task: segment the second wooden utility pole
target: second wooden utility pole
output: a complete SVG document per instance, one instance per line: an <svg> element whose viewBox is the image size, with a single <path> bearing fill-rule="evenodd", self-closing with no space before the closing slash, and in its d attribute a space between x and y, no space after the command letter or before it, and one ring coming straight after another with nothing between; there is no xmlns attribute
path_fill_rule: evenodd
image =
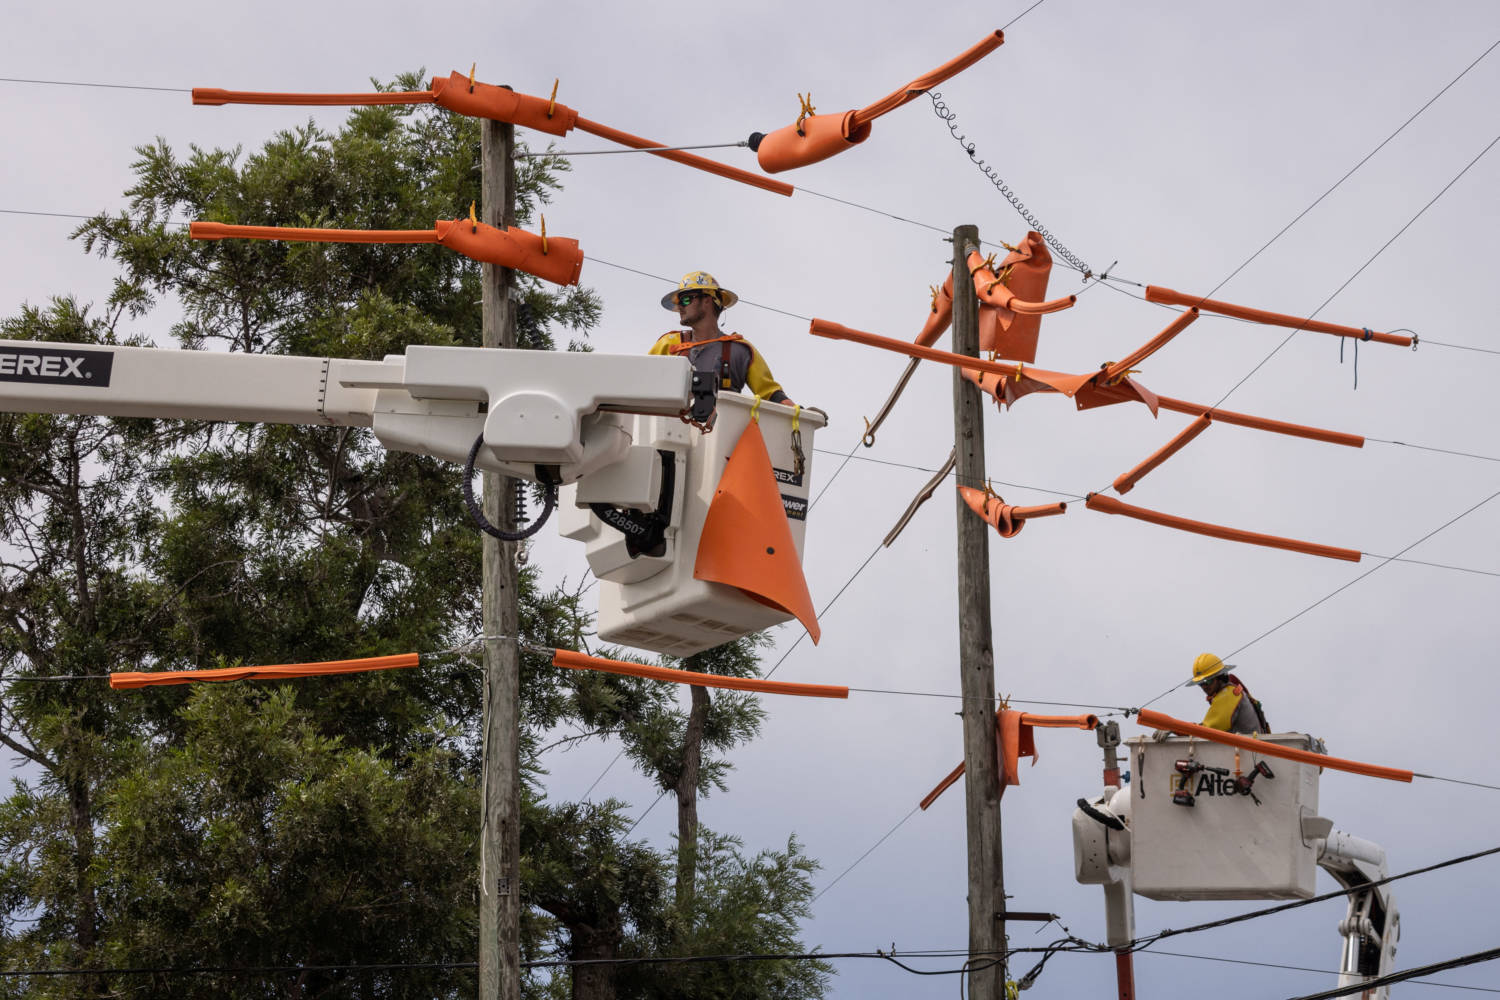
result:
<svg viewBox="0 0 1500 1000"><path fill-rule="evenodd" d="M485 533L482 548L483 570L482 618L484 657L482 808L480 887L479 1000L520 1000L519 918L520 914L519 637L519 579L516 542L503 542ZM514 125L482 119L482 222L500 229L515 225ZM482 347L513 348L516 344L515 305L511 293L515 275L510 269L483 264ZM517 480L486 471L483 475L483 511L486 519L503 530L514 530L513 501Z"/></svg>
<svg viewBox="0 0 1500 1000"><path fill-rule="evenodd" d="M964 744L969 923L970 995L975 1000L1005 1000L1006 969L1003 954L1006 947L999 772L988 553L989 525L974 515L961 495L956 494L959 643ZM983 398L978 388L953 369L956 484L980 489L986 483L983 423ZM953 233L953 352L979 357L978 306L967 261L969 247L979 245L977 226L958 226Z"/></svg>

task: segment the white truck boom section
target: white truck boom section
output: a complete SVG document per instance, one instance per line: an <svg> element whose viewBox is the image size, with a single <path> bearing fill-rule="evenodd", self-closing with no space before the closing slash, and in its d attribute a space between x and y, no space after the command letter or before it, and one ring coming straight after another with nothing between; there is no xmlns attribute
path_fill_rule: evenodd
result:
<svg viewBox="0 0 1500 1000"><path fill-rule="evenodd" d="M815 430L827 421L820 411L756 402L733 392L718 396L712 381L696 376L686 357L418 346L380 361L0 340L0 411L370 428L383 447L439 458L562 488L558 524L563 537L582 542L600 586L599 637L681 657L797 617L817 629L801 566ZM701 559L700 542L739 441L758 436L764 441L754 470L736 481L760 499L753 515L737 502L725 506L711 559ZM772 541L754 542L764 529Z"/></svg>
<svg viewBox="0 0 1500 1000"><path fill-rule="evenodd" d="M470 348L413 346L382 361L242 354L0 340L0 410L241 422L370 427L386 448L430 455L462 463L477 436L485 437L476 466L538 481L537 466L552 466L562 482L570 482L623 457L630 444L627 434L600 415L612 411L677 416L691 407L691 368L686 358Z"/></svg>

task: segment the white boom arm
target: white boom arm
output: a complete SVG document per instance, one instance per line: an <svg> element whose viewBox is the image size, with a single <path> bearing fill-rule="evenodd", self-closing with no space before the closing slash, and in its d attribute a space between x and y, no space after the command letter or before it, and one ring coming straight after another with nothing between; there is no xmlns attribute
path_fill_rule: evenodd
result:
<svg viewBox="0 0 1500 1000"><path fill-rule="evenodd" d="M1339 986L1353 986L1391 972L1399 936L1399 913L1389 884L1374 886L1370 884L1388 876L1384 848L1369 841L1335 830L1330 830L1320 846L1318 864L1350 892L1346 917L1338 924L1344 943L1341 957ZM1389 994L1388 986L1360 994L1370 1000L1386 1000Z"/></svg>
<svg viewBox="0 0 1500 1000"><path fill-rule="evenodd" d="M417 346L382 361L240 354L0 340L0 411L370 427L384 447L464 462L477 437L484 435L476 466L537 481L544 478L567 483L625 458L631 447L630 434L605 414L610 411L675 416L691 408L691 367L686 358L675 357Z"/></svg>

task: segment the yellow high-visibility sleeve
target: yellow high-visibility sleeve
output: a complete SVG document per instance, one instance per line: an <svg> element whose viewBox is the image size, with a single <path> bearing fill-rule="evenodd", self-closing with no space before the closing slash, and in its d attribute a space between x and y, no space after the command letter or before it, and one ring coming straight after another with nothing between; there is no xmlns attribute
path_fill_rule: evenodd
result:
<svg viewBox="0 0 1500 1000"><path fill-rule="evenodd" d="M670 355L672 347L679 345L682 342L680 332L668 332L659 337L647 353L653 355Z"/></svg>
<svg viewBox="0 0 1500 1000"><path fill-rule="evenodd" d="M759 351L751 347L752 355L746 379L748 386L757 397L768 399L779 392L785 393L781 386L774 378L767 364Z"/></svg>

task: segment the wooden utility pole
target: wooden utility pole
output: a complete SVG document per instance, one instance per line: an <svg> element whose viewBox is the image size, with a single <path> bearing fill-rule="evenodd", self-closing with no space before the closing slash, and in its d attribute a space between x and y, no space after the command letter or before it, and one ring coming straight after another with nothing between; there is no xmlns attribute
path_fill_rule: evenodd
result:
<svg viewBox="0 0 1500 1000"><path fill-rule="evenodd" d="M970 974L970 996L977 1000L1004 1000L1006 978L1006 963L996 960L1006 948L998 754L988 552L989 526L971 512L962 496L956 494L959 640L965 768L969 927L969 950L977 970ZM986 481L985 470L982 396L978 388L953 369L956 478L959 485L982 488ZM978 357L978 304L967 262L968 248L979 244L977 227L968 224L953 231L953 352Z"/></svg>
<svg viewBox="0 0 1500 1000"><path fill-rule="evenodd" d="M520 1000L519 921L520 910L519 643L519 579L516 544L483 535L483 583L482 614L484 657L482 812L480 878L479 1000ZM515 224L514 125L482 119L482 222L505 229ZM516 343L515 307L511 297L514 275L511 269L483 264L482 345L486 348L513 348ZM514 531L514 479L491 472L483 473L483 512L491 524Z"/></svg>

